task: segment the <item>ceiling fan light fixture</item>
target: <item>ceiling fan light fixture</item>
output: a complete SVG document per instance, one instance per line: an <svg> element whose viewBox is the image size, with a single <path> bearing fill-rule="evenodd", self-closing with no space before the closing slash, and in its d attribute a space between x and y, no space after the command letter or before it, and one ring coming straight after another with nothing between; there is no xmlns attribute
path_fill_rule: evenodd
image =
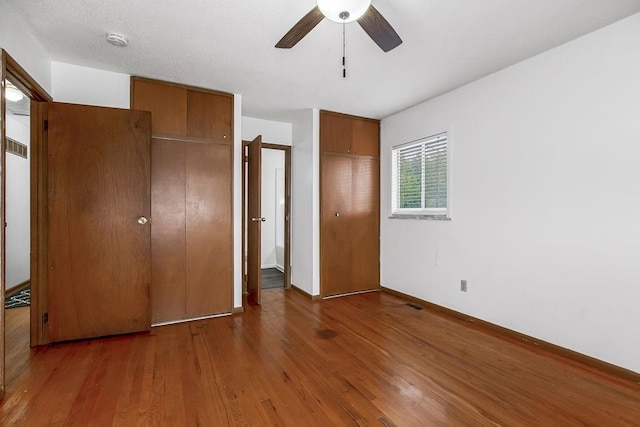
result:
<svg viewBox="0 0 640 427"><path fill-rule="evenodd" d="M6 81L5 93L5 97L7 101L15 102L19 102L20 101L24 98L24 94L18 89L10 82Z"/></svg>
<svg viewBox="0 0 640 427"><path fill-rule="evenodd" d="M325 17L332 21L339 23L347 23L355 21L361 17L368 9L371 4L371 0L317 0L318 7Z"/></svg>

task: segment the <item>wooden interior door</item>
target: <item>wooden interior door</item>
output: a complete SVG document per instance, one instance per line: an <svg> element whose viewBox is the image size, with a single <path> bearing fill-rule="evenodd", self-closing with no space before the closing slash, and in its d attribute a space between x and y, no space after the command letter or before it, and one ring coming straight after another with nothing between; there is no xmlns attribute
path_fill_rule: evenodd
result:
<svg viewBox="0 0 640 427"><path fill-rule="evenodd" d="M55 103L48 103L47 108L48 130L48 253L49 261L48 284L48 334L50 341L54 342L150 330L150 152L151 114L146 112Z"/></svg>
<svg viewBox="0 0 640 427"><path fill-rule="evenodd" d="M247 185L248 198L247 204L247 285L248 301L253 304L260 304L261 291L261 226L264 219L261 213L261 197L262 185L261 181L262 167L262 137L258 136L248 144L248 162Z"/></svg>
<svg viewBox="0 0 640 427"><path fill-rule="evenodd" d="M349 237L351 224L352 186L352 161L350 157L335 155L323 155L321 161L321 174L322 178L321 189L321 216L320 255L321 263L320 267L321 285L322 295L326 296L349 292L352 290L351 270L352 262L352 245Z"/></svg>
<svg viewBox="0 0 640 427"><path fill-rule="evenodd" d="M379 162L378 158L352 157L352 174L351 207L349 226L349 237L353 248L352 253L352 280L349 292L354 292L375 289L379 288L380 275L379 260L380 249L379 244Z"/></svg>

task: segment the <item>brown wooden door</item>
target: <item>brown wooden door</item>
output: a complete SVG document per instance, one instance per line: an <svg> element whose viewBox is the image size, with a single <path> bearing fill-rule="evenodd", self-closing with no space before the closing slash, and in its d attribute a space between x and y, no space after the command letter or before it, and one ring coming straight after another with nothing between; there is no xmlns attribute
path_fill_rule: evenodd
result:
<svg viewBox="0 0 640 427"><path fill-rule="evenodd" d="M229 285L232 272L232 235L229 231L232 223L231 203L224 203L231 199L231 145L223 143L195 143L176 140L154 138L152 144L152 213L154 220L151 233L152 243L152 323L170 322L228 312L231 310L232 289Z"/></svg>
<svg viewBox="0 0 640 427"><path fill-rule="evenodd" d="M331 155L323 155L321 161L321 233L320 237L321 263L321 289L324 296L350 292L352 288L352 247L349 236L351 224L352 198L352 166L350 157Z"/></svg>
<svg viewBox="0 0 640 427"><path fill-rule="evenodd" d="M230 161L232 148L229 144L207 143L187 143L186 148L186 256L185 274L186 278L185 305L186 318L192 318L223 313L231 312L232 290L231 286L233 258L231 226L232 228L231 186L232 166Z"/></svg>
<svg viewBox="0 0 640 427"><path fill-rule="evenodd" d="M352 154L373 156L378 157L379 155L379 122L375 120L366 119L353 119L353 129L351 149Z"/></svg>
<svg viewBox="0 0 640 427"><path fill-rule="evenodd" d="M324 154L321 161L321 293L326 296L375 289L379 286L379 160L375 158L334 155Z"/></svg>
<svg viewBox="0 0 640 427"><path fill-rule="evenodd" d="M321 151L326 152L349 154L351 150L353 130L353 121L352 117L341 114L325 111L320 112L320 127Z"/></svg>
<svg viewBox="0 0 640 427"><path fill-rule="evenodd" d="M185 300L186 296L186 254L186 212L185 208L186 190L185 184L186 180L186 142L153 138L152 143L152 200L151 204L153 223L151 229L152 282L153 284L151 297L152 309L152 324L186 318Z"/></svg>
<svg viewBox="0 0 640 427"><path fill-rule="evenodd" d="M333 153L352 154L379 157L379 121L371 119L353 116L326 111L322 111L320 115L320 126L321 152Z"/></svg>
<svg viewBox="0 0 640 427"><path fill-rule="evenodd" d="M150 144L151 114L146 112L55 103L49 103L47 107L48 127L48 257L49 262L48 283L48 334L50 341L54 342L150 330L150 225Z"/></svg>
<svg viewBox="0 0 640 427"><path fill-rule="evenodd" d="M352 204L350 218L349 236L352 247L352 276L351 292L374 289L379 287L379 159L364 158L352 158Z"/></svg>
<svg viewBox="0 0 640 427"><path fill-rule="evenodd" d="M187 122L188 92L186 88L181 86L137 78L132 79L132 108L152 112L152 132L154 136L160 135L187 136Z"/></svg>
<svg viewBox="0 0 640 427"><path fill-rule="evenodd" d="M247 204L247 290L249 303L260 305L261 287L261 228L263 219L261 212L261 193L262 185L261 181L262 167L262 137L258 136L253 141L248 144L248 156L247 191L248 193Z"/></svg>
<svg viewBox="0 0 640 427"><path fill-rule="evenodd" d="M379 131L379 121L322 110L320 114L320 145L321 157L320 188L320 267L321 295L327 296L375 289L379 288Z"/></svg>

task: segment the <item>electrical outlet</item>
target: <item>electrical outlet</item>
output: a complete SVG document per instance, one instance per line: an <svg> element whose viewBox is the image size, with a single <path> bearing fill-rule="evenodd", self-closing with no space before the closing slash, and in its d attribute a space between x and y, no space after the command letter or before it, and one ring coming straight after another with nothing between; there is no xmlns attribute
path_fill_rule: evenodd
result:
<svg viewBox="0 0 640 427"><path fill-rule="evenodd" d="M467 292L467 280L461 280L460 285L460 290L463 292Z"/></svg>

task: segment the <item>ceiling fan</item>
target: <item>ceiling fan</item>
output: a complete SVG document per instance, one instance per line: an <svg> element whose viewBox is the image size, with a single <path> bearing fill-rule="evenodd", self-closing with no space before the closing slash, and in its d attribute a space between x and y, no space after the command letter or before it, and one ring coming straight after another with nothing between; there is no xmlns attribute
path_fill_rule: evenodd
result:
<svg viewBox="0 0 640 427"><path fill-rule="evenodd" d="M294 46L316 26L325 17L334 22L345 24L356 20L364 30L383 51L387 52L400 45L402 41L396 32L389 23L371 3L371 0L317 0L317 5L290 29L280 41L276 44L275 48L290 48Z"/></svg>

